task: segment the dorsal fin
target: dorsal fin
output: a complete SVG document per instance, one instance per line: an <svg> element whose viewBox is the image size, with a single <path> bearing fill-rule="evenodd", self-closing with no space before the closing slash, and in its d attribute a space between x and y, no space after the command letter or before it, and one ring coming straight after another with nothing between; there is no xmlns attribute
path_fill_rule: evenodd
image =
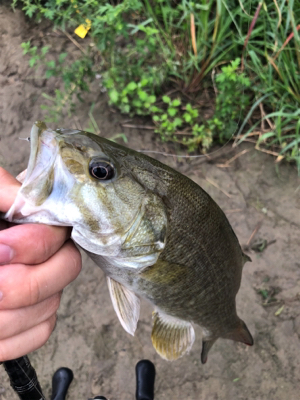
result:
<svg viewBox="0 0 300 400"><path fill-rule="evenodd" d="M136 294L131 291L127 288L113 279L107 276L107 281L110 294L113 306L116 313L122 326L129 334L134 335L139 317L140 307L140 301Z"/></svg>
<svg viewBox="0 0 300 400"><path fill-rule="evenodd" d="M194 342L195 336L194 329L191 323L186 321L181 320L165 314L159 311L155 311L153 314L153 327L151 337L153 345L159 355L166 360L172 361L177 359L182 356L190 350Z"/></svg>

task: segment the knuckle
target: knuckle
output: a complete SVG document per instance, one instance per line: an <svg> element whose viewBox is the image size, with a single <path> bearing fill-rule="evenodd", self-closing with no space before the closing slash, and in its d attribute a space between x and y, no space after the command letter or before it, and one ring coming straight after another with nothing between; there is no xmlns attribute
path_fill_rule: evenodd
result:
<svg viewBox="0 0 300 400"><path fill-rule="evenodd" d="M39 243L39 253L41 256L41 260L38 261L43 261L48 259L51 256L52 252L52 245L47 236L43 234L43 235L40 236Z"/></svg>
<svg viewBox="0 0 300 400"><path fill-rule="evenodd" d="M6 170L2 167L0 167L0 180L2 180L2 178L8 174Z"/></svg>
<svg viewBox="0 0 300 400"><path fill-rule="evenodd" d="M43 323L42 324L43 335L42 333L43 339L43 345L48 340L52 333L55 328L57 319L57 315L55 314L54 314L47 320Z"/></svg>
<svg viewBox="0 0 300 400"><path fill-rule="evenodd" d="M73 267L72 268L74 272L75 277L77 277L79 274L82 268L82 264L81 255L79 251L76 247L73 242L69 241L68 240L67 245L69 265Z"/></svg>
<svg viewBox="0 0 300 400"><path fill-rule="evenodd" d="M3 345L0 341L0 362L3 362L9 359L10 357L9 352L8 354L7 349L5 345Z"/></svg>
<svg viewBox="0 0 300 400"><path fill-rule="evenodd" d="M47 327L49 335L49 337L54 330L56 326L57 320L57 315L56 313L52 315L48 320L48 327Z"/></svg>
<svg viewBox="0 0 300 400"><path fill-rule="evenodd" d="M50 315L51 315L57 312L58 309L60 305L61 297L61 292L54 295L50 298L50 305L49 303Z"/></svg>
<svg viewBox="0 0 300 400"><path fill-rule="evenodd" d="M30 277L27 281L26 286L27 284L27 288L26 290L28 293L29 304L27 305L33 305L39 303L41 299L41 292L39 282L33 274L32 273Z"/></svg>

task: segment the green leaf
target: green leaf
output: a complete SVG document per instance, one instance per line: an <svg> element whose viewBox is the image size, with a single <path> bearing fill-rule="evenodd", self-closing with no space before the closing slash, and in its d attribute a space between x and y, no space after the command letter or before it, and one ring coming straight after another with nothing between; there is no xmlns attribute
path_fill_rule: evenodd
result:
<svg viewBox="0 0 300 400"><path fill-rule="evenodd" d="M53 76L55 76L55 71L53 70L47 70L45 73L45 77L48 79Z"/></svg>
<svg viewBox="0 0 300 400"><path fill-rule="evenodd" d="M192 118L190 114L186 113L185 112L183 116L184 118L187 123L191 122Z"/></svg>
<svg viewBox="0 0 300 400"><path fill-rule="evenodd" d="M148 102L151 103L155 103L156 101L156 96L154 95L150 95L148 98Z"/></svg>
<svg viewBox="0 0 300 400"><path fill-rule="evenodd" d="M136 108L140 108L142 106L142 102L140 100L136 99L132 101L132 103Z"/></svg>
<svg viewBox="0 0 300 400"><path fill-rule="evenodd" d="M44 56L46 55L49 49L49 46L46 46L42 47L41 51L41 55Z"/></svg>
<svg viewBox="0 0 300 400"><path fill-rule="evenodd" d="M160 113L163 111L156 106L151 106L150 109L151 112L154 113Z"/></svg>
<svg viewBox="0 0 300 400"><path fill-rule="evenodd" d="M63 62L67 56L69 54L65 53L61 53L59 56L58 60L60 64L63 63Z"/></svg>
<svg viewBox="0 0 300 400"><path fill-rule="evenodd" d="M133 91L137 88L137 84L133 81L129 83L126 87L129 91Z"/></svg>
<svg viewBox="0 0 300 400"><path fill-rule="evenodd" d="M180 105L181 104L181 100L179 99L174 99L172 102L172 106L176 107Z"/></svg>
<svg viewBox="0 0 300 400"><path fill-rule="evenodd" d="M169 96L163 96L162 98L163 102L167 103L168 105L171 101L171 100Z"/></svg>
<svg viewBox="0 0 300 400"><path fill-rule="evenodd" d="M107 88L109 89L114 87L114 80L112 78L108 78L108 79L104 81L104 83L106 87Z"/></svg>
<svg viewBox="0 0 300 400"><path fill-rule="evenodd" d="M47 18L51 20L53 19L55 14L55 10L46 9L44 14L45 18Z"/></svg>
<svg viewBox="0 0 300 400"><path fill-rule="evenodd" d="M119 98L119 94L116 89L113 89L109 91L109 96L112 102L112 103L116 104L117 103Z"/></svg>
<svg viewBox="0 0 300 400"><path fill-rule="evenodd" d="M47 61L46 66L49 68L54 69L56 66L56 64L54 60L52 60L48 62Z"/></svg>
<svg viewBox="0 0 300 400"><path fill-rule="evenodd" d="M35 65L37 61L37 57L34 57L30 58L29 62L29 66L32 67Z"/></svg>
<svg viewBox="0 0 300 400"><path fill-rule="evenodd" d="M22 50L23 48L23 53L24 55L28 53L30 49L30 41L26 42L24 42L21 44Z"/></svg>
<svg viewBox="0 0 300 400"><path fill-rule="evenodd" d="M146 101L148 99L148 95L147 92L143 91L144 90L139 90L138 93L139 98L143 101Z"/></svg>
<svg viewBox="0 0 300 400"><path fill-rule="evenodd" d="M25 13L27 15L31 18L35 11L36 11L37 7L36 5L30 4L32 5L28 5Z"/></svg>
<svg viewBox="0 0 300 400"><path fill-rule="evenodd" d="M130 111L130 105L129 104L125 104L123 107L123 112L125 113L129 113Z"/></svg>
<svg viewBox="0 0 300 400"><path fill-rule="evenodd" d="M140 86L143 87L147 85L149 80L147 78L143 78L140 82Z"/></svg>
<svg viewBox="0 0 300 400"><path fill-rule="evenodd" d="M183 121L181 118L177 117L174 119L173 125L176 127L178 127L182 125Z"/></svg>
<svg viewBox="0 0 300 400"><path fill-rule="evenodd" d="M168 110L169 115L172 117L174 117L176 115L177 111L177 109L175 108L169 107Z"/></svg>

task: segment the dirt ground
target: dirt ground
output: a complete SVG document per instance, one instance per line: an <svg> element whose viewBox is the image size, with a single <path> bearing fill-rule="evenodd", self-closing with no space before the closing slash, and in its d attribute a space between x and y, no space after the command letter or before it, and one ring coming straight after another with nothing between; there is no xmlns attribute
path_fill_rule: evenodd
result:
<svg viewBox="0 0 300 400"><path fill-rule="evenodd" d="M300 379L300 307L300 259L299 255L300 203L300 181L294 166L282 165L276 170L273 158L246 145L233 149L229 146L213 154L210 162L201 158L188 160L158 155L159 160L186 174L205 189L225 211L242 245L246 245L255 229L260 225L252 244L261 244L264 239L271 243L262 252L248 251L253 261L245 266L241 287L237 299L238 314L247 324L254 337L255 345L250 347L220 339L213 347L206 365L200 364L201 340L201 329L196 326L196 340L190 354L171 364L163 360L155 353L151 343L151 307L144 302L135 338L128 335L121 326L113 310L103 272L83 255L84 267L78 279L65 289L55 332L44 347L29 356L35 367L46 396L50 398L52 373L60 366L73 368L75 379L71 386L68 398L85 399L101 394L112 400L127 400L135 398L135 365L140 359L147 358L155 363L157 374L155 390L156 399L212 400L299 399ZM71 60L77 58L78 50L62 33L55 34L45 26L35 27L26 20L20 11L13 13L9 7L0 5L0 110L1 114L0 149L9 171L15 175L25 168L29 153L29 145L17 139L28 136L33 122L44 115L40 108L43 92L50 94L58 84L55 80L48 82L36 76L28 66L28 60L22 56L21 43L31 39L38 45L51 44L53 53L67 50ZM118 133L125 133L128 139L128 147L169 152L173 149L160 143L149 130L124 129L121 124L127 118L109 109L97 83L93 90L99 93L94 115L104 137L110 137ZM91 103L88 98L75 117L63 121L64 128L87 127ZM10 387L4 370L0 367L0 400L17 399ZM226 162L244 149L248 151L225 166Z"/></svg>

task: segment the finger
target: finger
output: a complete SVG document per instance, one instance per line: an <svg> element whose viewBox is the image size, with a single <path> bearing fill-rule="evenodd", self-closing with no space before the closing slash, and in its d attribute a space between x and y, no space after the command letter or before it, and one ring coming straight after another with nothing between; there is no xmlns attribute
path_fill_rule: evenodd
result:
<svg viewBox="0 0 300 400"><path fill-rule="evenodd" d="M18 191L21 185L15 178L4 169L0 167L0 211L3 212L7 212L13 203L14 201Z"/></svg>
<svg viewBox="0 0 300 400"><path fill-rule="evenodd" d="M81 254L70 239L57 253L55 253L50 259L43 263L36 266L29 266L18 264L13 264L0 267L0 290L2 298L0 302L0 309L14 309L29 306L38 303L60 291L77 277L81 269Z"/></svg>
<svg viewBox="0 0 300 400"><path fill-rule="evenodd" d="M53 315L57 312L60 302L62 292L61 292L54 295L35 305L14 310L4 310L0 311L0 319L1 323L0 336L0 341L7 338L15 336L32 328L49 319Z"/></svg>
<svg viewBox="0 0 300 400"><path fill-rule="evenodd" d="M0 264L16 263L29 264L38 264L42 263L48 259L61 248L64 243L70 236L71 228L51 226L39 224L26 224L24 225L16 225L0 232Z"/></svg>
<svg viewBox="0 0 300 400"><path fill-rule="evenodd" d="M49 319L34 327L18 335L0 341L0 362L8 360L15 359L31 352L41 347L46 343L49 338L55 327L56 321L56 315L52 315Z"/></svg>

